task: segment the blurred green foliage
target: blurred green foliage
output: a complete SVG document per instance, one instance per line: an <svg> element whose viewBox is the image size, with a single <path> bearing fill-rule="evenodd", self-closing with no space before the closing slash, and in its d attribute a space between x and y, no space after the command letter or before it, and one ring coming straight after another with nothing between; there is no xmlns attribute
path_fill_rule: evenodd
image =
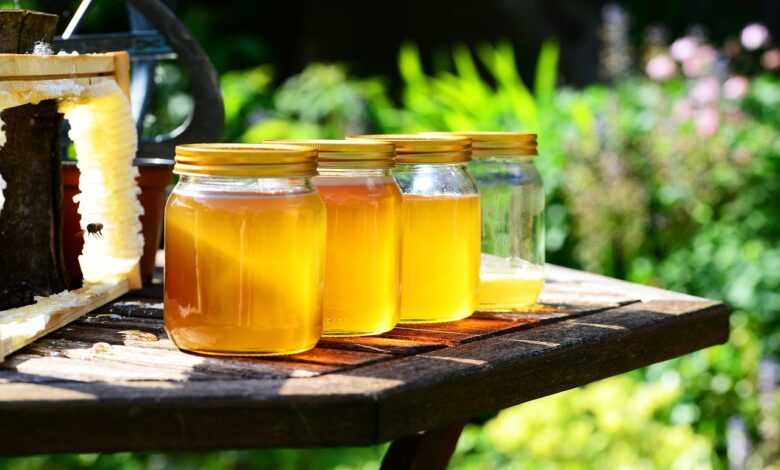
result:
<svg viewBox="0 0 780 470"><path fill-rule="evenodd" d="M222 79L222 87L226 106L227 138L250 142L257 142L278 138L339 138L343 136L367 132L367 123L373 120L372 111L381 115L392 108L381 81L375 80L349 80L343 67L336 65L314 64L298 75L287 80L276 89L269 89L273 79L272 70L266 65L246 71L226 73Z"/></svg>
<svg viewBox="0 0 780 470"><path fill-rule="evenodd" d="M578 469L601 468L663 468L708 469L713 456L709 441L686 424L673 424L657 419L658 414L679 399L683 386L676 374L665 374L660 380L644 383L622 376L579 389L565 392L503 411L481 429L475 426L466 430L460 442L454 462L456 466L468 467L470 463L479 468L555 468Z"/></svg>
<svg viewBox="0 0 780 470"><path fill-rule="evenodd" d="M136 453L47 455L23 458L0 459L0 467L4 470L63 470L67 469L126 470L158 469L163 470L235 470L256 469L283 470L328 468L348 470L373 470L378 468L377 464L384 452L384 445L365 448L316 449L299 450L279 449L256 451L226 451L206 453Z"/></svg>

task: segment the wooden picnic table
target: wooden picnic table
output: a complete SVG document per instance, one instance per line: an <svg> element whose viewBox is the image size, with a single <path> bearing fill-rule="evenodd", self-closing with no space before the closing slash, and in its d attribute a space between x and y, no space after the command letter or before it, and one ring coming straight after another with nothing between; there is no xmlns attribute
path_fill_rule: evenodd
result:
<svg viewBox="0 0 780 470"><path fill-rule="evenodd" d="M478 416L727 341L729 312L722 303L549 265L541 305L522 314L481 314L450 324L402 326L382 336L344 339L323 339L315 350L293 356L274 358L214 358L179 352L164 333L160 285L156 285L128 295L17 352L0 365L0 453L14 455L56 452L92 452L372 445L393 440L382 468L445 468L464 423Z"/></svg>

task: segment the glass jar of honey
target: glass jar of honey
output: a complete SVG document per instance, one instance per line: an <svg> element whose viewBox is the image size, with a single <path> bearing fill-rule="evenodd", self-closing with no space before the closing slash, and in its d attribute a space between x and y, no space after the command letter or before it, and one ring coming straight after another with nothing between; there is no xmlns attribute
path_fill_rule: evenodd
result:
<svg viewBox="0 0 780 470"><path fill-rule="evenodd" d="M300 352L314 347L322 332L322 298L325 243L325 208L310 179L316 174L316 150L302 146L284 145L199 144L177 146L175 171L181 178L167 201L165 216L165 276L164 309L165 327L172 341L181 349L211 355L276 355Z"/></svg>
<svg viewBox="0 0 780 470"><path fill-rule="evenodd" d="M395 152L392 144L370 140L294 140L281 142L310 146L318 151L318 176L313 179L325 205L327 214L327 230L325 284L323 302L324 336L360 336L381 334L394 328L400 317L400 273L401 251L400 238L401 193L391 174Z"/></svg>
<svg viewBox="0 0 780 470"><path fill-rule="evenodd" d="M537 302L544 284L544 260L545 256L544 229L544 214L545 196L541 177L534 164L537 153L537 134L513 132L464 132L455 134L470 138L472 142L472 160L469 164L469 170L476 180L481 194L482 210L482 253L478 310L483 311L507 311L520 310Z"/></svg>
<svg viewBox="0 0 780 470"><path fill-rule="evenodd" d="M426 137L414 135L375 135L363 137L392 142L396 149L396 167L393 171L402 193L402 252L401 323L433 323L459 320L469 316L476 310L480 253L480 199L475 182L466 170L466 165L470 158L470 141L466 138L446 136Z"/></svg>

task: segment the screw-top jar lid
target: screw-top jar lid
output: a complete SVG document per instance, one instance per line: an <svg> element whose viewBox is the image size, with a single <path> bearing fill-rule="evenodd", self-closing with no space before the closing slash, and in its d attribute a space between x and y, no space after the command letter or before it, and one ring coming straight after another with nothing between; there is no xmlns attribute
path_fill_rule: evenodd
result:
<svg viewBox="0 0 780 470"><path fill-rule="evenodd" d="M528 155L537 155L537 134L533 133L515 132L473 131L471 132L426 132L421 135L438 135L461 136L471 139L472 145L473 156Z"/></svg>
<svg viewBox="0 0 780 470"><path fill-rule="evenodd" d="M283 144L215 144L196 144L180 145L176 147L174 173L186 175L276 177L316 176L316 150L311 147Z"/></svg>
<svg viewBox="0 0 780 470"><path fill-rule="evenodd" d="M395 147L397 163L442 163L465 162L470 160L471 148L471 140L462 136L448 135L397 134L375 134L358 136L353 138L378 140L392 143Z"/></svg>
<svg viewBox="0 0 780 470"><path fill-rule="evenodd" d="M324 169L388 169L394 166L395 149L392 143L366 139L348 139L340 140L318 139L292 139L290 140L281 140L265 141L268 143L301 145L316 149L318 153L318 167Z"/></svg>

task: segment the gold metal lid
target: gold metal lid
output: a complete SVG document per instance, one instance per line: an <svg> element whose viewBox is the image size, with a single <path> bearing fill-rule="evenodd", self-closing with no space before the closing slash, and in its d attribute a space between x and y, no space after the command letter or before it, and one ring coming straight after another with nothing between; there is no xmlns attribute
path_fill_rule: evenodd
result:
<svg viewBox="0 0 780 470"><path fill-rule="evenodd" d="M318 167L325 169L385 169L394 167L395 148L392 143L366 139L333 140L327 139L292 139L288 140L278 140L266 141L266 143L301 145L316 149L318 154Z"/></svg>
<svg viewBox="0 0 780 470"><path fill-rule="evenodd" d="M471 146L471 140L462 136L448 135L397 134L375 134L351 137L347 139L365 139L378 140L392 143L395 147L397 163L449 163L466 162L470 160Z"/></svg>
<svg viewBox="0 0 780 470"><path fill-rule="evenodd" d="M282 144L192 144L176 146L174 173L188 175L271 177L316 176L316 164L317 151L311 147Z"/></svg>
<svg viewBox="0 0 780 470"><path fill-rule="evenodd" d="M515 132L474 131L470 132L430 132L422 133L422 135L438 135L461 136L471 139L472 145L473 156L528 155L537 155L537 134L533 133Z"/></svg>

